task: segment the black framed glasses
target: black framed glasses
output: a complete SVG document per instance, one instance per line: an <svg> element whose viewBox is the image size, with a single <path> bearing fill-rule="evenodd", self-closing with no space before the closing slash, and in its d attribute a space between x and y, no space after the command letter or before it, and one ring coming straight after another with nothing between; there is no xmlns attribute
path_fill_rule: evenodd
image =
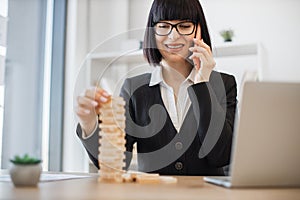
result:
<svg viewBox="0 0 300 200"><path fill-rule="evenodd" d="M181 22L178 23L174 24L173 24L166 22L158 22L154 24L154 30L155 34L156 34L160 36L166 36L170 34L172 32L173 28L175 28L177 32L181 35L190 35L194 32L195 28L196 27L194 22L190 21L185 21Z"/></svg>

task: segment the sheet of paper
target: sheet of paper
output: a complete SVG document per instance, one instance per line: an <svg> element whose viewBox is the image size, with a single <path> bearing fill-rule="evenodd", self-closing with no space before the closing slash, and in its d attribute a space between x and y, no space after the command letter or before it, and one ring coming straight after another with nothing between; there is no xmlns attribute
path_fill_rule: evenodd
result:
<svg viewBox="0 0 300 200"><path fill-rule="evenodd" d="M42 173L40 178L40 182L48 182L53 181L66 180L71 179L88 178L93 176L91 175L82 175L66 174L62 174L60 173L56 174L52 174ZM0 175L0 182L11 182L11 179L9 175Z"/></svg>

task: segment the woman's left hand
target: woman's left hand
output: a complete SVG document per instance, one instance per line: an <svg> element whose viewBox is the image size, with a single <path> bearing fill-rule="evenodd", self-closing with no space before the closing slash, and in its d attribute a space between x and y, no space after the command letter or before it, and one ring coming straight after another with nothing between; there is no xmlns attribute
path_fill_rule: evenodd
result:
<svg viewBox="0 0 300 200"><path fill-rule="evenodd" d="M195 81L196 83L203 82L208 82L210 77L210 75L216 64L215 60L214 60L212 52L209 46L205 43L204 43L203 39L199 40L200 39L194 39L194 47L190 47L189 49L192 53L192 54L189 58L193 60L195 65L196 72Z"/></svg>

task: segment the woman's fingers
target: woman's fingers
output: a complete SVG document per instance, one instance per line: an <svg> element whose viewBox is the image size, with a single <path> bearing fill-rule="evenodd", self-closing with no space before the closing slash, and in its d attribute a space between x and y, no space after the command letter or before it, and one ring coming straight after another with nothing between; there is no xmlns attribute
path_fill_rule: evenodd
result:
<svg viewBox="0 0 300 200"><path fill-rule="evenodd" d="M110 95L104 90L100 88L96 87L92 87L92 88L87 89L84 94L84 96L95 101L99 104L107 102L108 98L109 100Z"/></svg>
<svg viewBox="0 0 300 200"><path fill-rule="evenodd" d="M195 46L199 46L205 49L206 49L207 53L208 51L211 56L212 54L211 48L202 40L204 39L198 40L200 39L194 39L194 42Z"/></svg>
<svg viewBox="0 0 300 200"><path fill-rule="evenodd" d="M104 90L100 88L95 87L91 87L91 88L86 89L81 95L77 96L77 102L78 106L76 109L76 113L77 113L79 117L86 117L97 114L98 111L101 106L101 104L107 102L108 99L110 95Z"/></svg>
<svg viewBox="0 0 300 200"><path fill-rule="evenodd" d="M197 58L201 60L201 66L199 67L205 67L214 68L216 63L215 62L213 58L206 55L205 53L201 52L197 53L199 52L195 52L188 58L193 59Z"/></svg>
<svg viewBox="0 0 300 200"><path fill-rule="evenodd" d="M88 109L86 109L82 107L77 106L75 109L76 114L81 117L84 117L90 114L91 111Z"/></svg>
<svg viewBox="0 0 300 200"><path fill-rule="evenodd" d="M193 59L193 60L195 64L195 61L194 60L199 60L201 65L199 66L197 66L195 65L195 68L197 71L195 79L196 83L197 82L209 81L210 75L212 71L216 64L211 50L209 46L202 41L204 40L194 39L194 46L189 48L189 49L192 53L192 55L188 58Z"/></svg>
<svg viewBox="0 0 300 200"><path fill-rule="evenodd" d="M101 97L99 98L104 97L101 99L105 100L103 99L108 99L110 96L106 91L101 88L97 87L94 88L94 89L97 97Z"/></svg>
<svg viewBox="0 0 300 200"><path fill-rule="evenodd" d="M201 66L201 63L199 58L195 57L191 58L189 58L193 60L194 66L196 69L197 70L199 70Z"/></svg>
<svg viewBox="0 0 300 200"><path fill-rule="evenodd" d="M199 40L195 40L195 45L194 47L190 47L189 50L194 53L188 58L192 59L196 59L198 57L201 61L201 66L212 68L215 66L215 62L211 51L208 45L203 42ZM195 65L196 69L198 68Z"/></svg>
<svg viewBox="0 0 300 200"><path fill-rule="evenodd" d="M201 47L191 47L190 50L191 51L194 53L199 53L203 54L206 58L207 60L211 57L212 57L210 53L205 49Z"/></svg>
<svg viewBox="0 0 300 200"><path fill-rule="evenodd" d="M86 134L90 134L94 129L97 123L97 115L99 111L99 109L103 103L107 102L110 96L106 91L98 87L93 87L86 89L83 93L78 96L77 97L76 102L77 100L77 105L74 109L77 116L82 129L85 133Z"/></svg>
<svg viewBox="0 0 300 200"><path fill-rule="evenodd" d="M205 55L203 54L205 53L199 52L201 53L195 52L189 57L191 59L200 58L202 64L205 63L207 63L207 59Z"/></svg>
<svg viewBox="0 0 300 200"><path fill-rule="evenodd" d="M92 98L86 97L88 96L81 95L77 97L77 99L78 105L86 107L96 107L98 104L99 103Z"/></svg>

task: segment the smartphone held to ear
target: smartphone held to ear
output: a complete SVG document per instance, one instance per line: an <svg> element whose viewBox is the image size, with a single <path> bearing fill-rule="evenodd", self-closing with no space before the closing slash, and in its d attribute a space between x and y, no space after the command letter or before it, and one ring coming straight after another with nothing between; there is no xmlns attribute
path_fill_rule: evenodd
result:
<svg viewBox="0 0 300 200"><path fill-rule="evenodd" d="M197 57L195 57L191 60L193 60L194 66L198 71L200 68L200 59ZM193 47L197 46L195 43L195 41L193 46L195 46ZM196 37L195 38L196 40Z"/></svg>

